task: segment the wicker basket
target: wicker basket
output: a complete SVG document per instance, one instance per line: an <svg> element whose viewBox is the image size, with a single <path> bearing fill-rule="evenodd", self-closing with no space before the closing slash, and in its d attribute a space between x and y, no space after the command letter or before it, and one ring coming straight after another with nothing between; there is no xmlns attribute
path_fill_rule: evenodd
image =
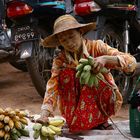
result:
<svg viewBox="0 0 140 140"><path fill-rule="evenodd" d="M136 107L135 109L131 107L131 106L130 104L129 113L129 119L130 119L129 123L131 135L136 138L140 138L140 113Z"/></svg>

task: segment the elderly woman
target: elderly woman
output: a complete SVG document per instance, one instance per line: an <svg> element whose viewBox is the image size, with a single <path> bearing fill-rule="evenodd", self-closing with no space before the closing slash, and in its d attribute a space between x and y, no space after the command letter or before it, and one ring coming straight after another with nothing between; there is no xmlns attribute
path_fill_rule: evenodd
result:
<svg viewBox="0 0 140 140"><path fill-rule="evenodd" d="M111 129L111 128L107 121L110 116L115 114L120 108L122 104L122 97L118 89L110 72L103 74L106 82L100 80L98 89L93 86L91 88L87 85L81 85L78 78L76 78L76 69L75 69L78 64L79 59L84 58L89 55L94 57L94 62L93 69L94 73L98 73L105 66L108 70L113 69L120 70L124 72L129 74L134 72L136 65L136 61L134 57L129 54L121 52L116 49L109 46L100 40L95 40L91 41L86 39L84 39L82 35L92 29L95 29L95 24L91 23L87 24L82 24L78 23L76 19L70 15L65 15L59 17L54 24L54 33L48 37L44 39L43 44L46 47L60 47L61 49L60 53L53 59L52 73L51 77L47 83L45 96L43 101L41 117L38 119L44 122L47 121L48 117L53 115L54 109L58 106L62 115L65 119L70 131L75 132L96 128L105 129Z"/></svg>

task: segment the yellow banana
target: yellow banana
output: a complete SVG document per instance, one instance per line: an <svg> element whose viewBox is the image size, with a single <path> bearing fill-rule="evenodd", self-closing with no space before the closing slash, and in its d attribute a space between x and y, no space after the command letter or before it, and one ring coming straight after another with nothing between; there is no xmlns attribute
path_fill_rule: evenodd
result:
<svg viewBox="0 0 140 140"><path fill-rule="evenodd" d="M48 120L50 121L48 122L50 125L59 126L63 126L64 124L64 120L62 119L56 119L52 120Z"/></svg>
<svg viewBox="0 0 140 140"><path fill-rule="evenodd" d="M21 119L20 117L20 122L26 125L28 125L28 122L26 118L22 117Z"/></svg>
<svg viewBox="0 0 140 140"><path fill-rule="evenodd" d="M5 131L1 129L0 132L0 138L3 138L5 134Z"/></svg>
<svg viewBox="0 0 140 140"><path fill-rule="evenodd" d="M10 119L8 123L10 128L13 129L14 125L14 123L12 119Z"/></svg>
<svg viewBox="0 0 140 140"><path fill-rule="evenodd" d="M62 129L59 127L57 127L52 125L48 125L48 127L52 129L52 130L56 132L56 134L61 134Z"/></svg>
<svg viewBox="0 0 140 140"><path fill-rule="evenodd" d="M2 122L0 122L0 129L2 129L4 127L4 123Z"/></svg>
<svg viewBox="0 0 140 140"><path fill-rule="evenodd" d="M49 135L55 135L57 133L49 127L47 127L47 132L48 130Z"/></svg>
<svg viewBox="0 0 140 140"><path fill-rule="evenodd" d="M20 111L20 112L16 114L20 117L26 117L27 115L28 114L24 111Z"/></svg>
<svg viewBox="0 0 140 140"><path fill-rule="evenodd" d="M5 116L6 115L2 114L0 116L0 121L3 121Z"/></svg>
<svg viewBox="0 0 140 140"><path fill-rule="evenodd" d="M49 134L48 130L46 126L42 126L41 130L41 134L46 137L46 136L50 135Z"/></svg>
<svg viewBox="0 0 140 140"><path fill-rule="evenodd" d="M16 112L12 110L12 111L9 112L9 116L12 117L16 116Z"/></svg>
<svg viewBox="0 0 140 140"><path fill-rule="evenodd" d="M20 121L15 121L15 127L18 129L22 129L22 126Z"/></svg>
<svg viewBox="0 0 140 140"><path fill-rule="evenodd" d="M3 123L7 123L5 124L9 123L10 117L9 116L5 116L3 121L5 122Z"/></svg>
<svg viewBox="0 0 140 140"><path fill-rule="evenodd" d="M9 125L5 125L4 128L5 132L9 132L10 130L10 129Z"/></svg>

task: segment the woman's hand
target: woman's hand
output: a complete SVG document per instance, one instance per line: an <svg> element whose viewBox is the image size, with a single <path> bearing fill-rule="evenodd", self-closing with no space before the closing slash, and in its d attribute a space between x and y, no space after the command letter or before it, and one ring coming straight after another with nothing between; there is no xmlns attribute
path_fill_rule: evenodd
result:
<svg viewBox="0 0 140 140"><path fill-rule="evenodd" d="M53 114L47 110L42 110L41 115L42 116L35 121L39 123L40 123L44 124L42 123L47 123L48 121L48 117L53 117Z"/></svg>
<svg viewBox="0 0 140 140"><path fill-rule="evenodd" d="M94 74L99 73L101 69L105 66L106 62L106 60L104 56L101 56L94 58L93 70L92 68Z"/></svg>

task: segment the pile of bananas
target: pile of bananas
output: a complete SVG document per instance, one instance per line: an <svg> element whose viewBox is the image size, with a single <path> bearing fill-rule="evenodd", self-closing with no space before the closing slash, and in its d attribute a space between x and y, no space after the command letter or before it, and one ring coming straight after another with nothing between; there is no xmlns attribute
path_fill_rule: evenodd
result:
<svg viewBox="0 0 140 140"><path fill-rule="evenodd" d="M23 111L18 110L20 109L16 109L14 110L10 108L6 108L5 110L1 108L0 109L0 139L7 140L17 140L22 136L29 136L29 131L26 129L25 128L26 124L27 126L28 124L26 117L26 113Z"/></svg>
<svg viewBox="0 0 140 140"><path fill-rule="evenodd" d="M99 85L99 80L105 80L103 74L101 73L107 73L108 71L105 67L101 69L99 73L95 74L94 74L93 70L94 60L94 58L90 56L86 59L87 58L82 58L79 60L79 64L77 65L76 70L77 70L76 77L80 79L80 84L85 84L89 86L90 87L95 86L97 89Z"/></svg>
<svg viewBox="0 0 140 140"><path fill-rule="evenodd" d="M55 139L55 135L60 135L62 131L62 127L64 124L65 123L63 119L51 119L53 120L49 120L46 124L36 123L33 125L33 132L34 130L33 137L34 139L38 139L40 137L41 140L53 140Z"/></svg>

